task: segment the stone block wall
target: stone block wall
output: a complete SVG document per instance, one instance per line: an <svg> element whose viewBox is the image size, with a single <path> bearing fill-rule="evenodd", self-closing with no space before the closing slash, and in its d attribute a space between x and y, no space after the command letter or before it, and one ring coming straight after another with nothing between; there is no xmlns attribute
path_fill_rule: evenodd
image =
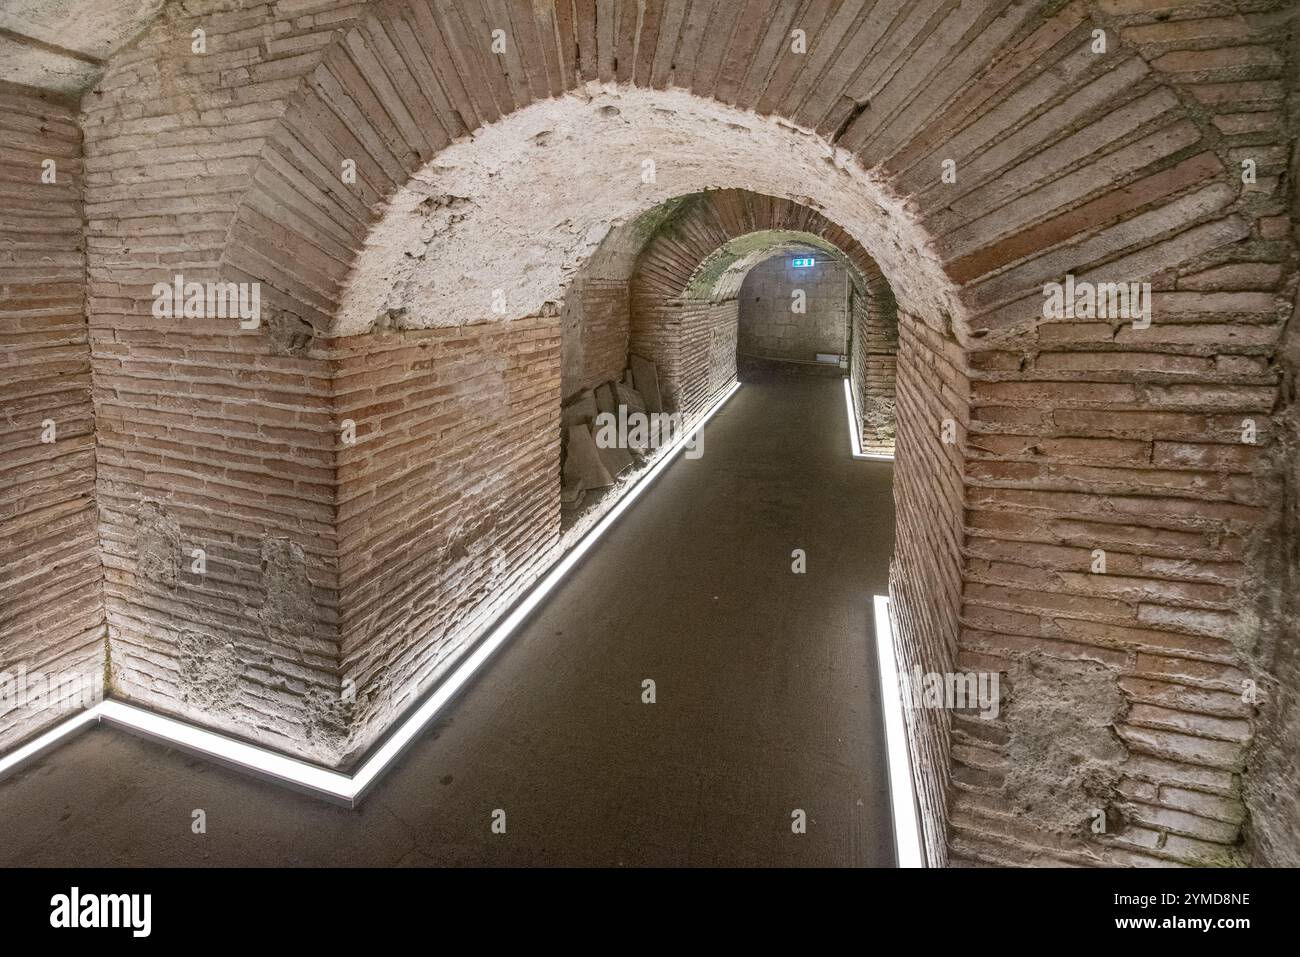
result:
<svg viewBox="0 0 1300 957"><path fill-rule="evenodd" d="M849 287L846 269L840 261L830 258L823 250L795 248L781 253L753 267L746 277L740 291L739 330L738 348L740 355L815 363L818 354L843 355L847 347ZM789 264L794 257L813 258L815 266L795 269ZM802 290L804 312L793 312L792 293Z"/></svg>

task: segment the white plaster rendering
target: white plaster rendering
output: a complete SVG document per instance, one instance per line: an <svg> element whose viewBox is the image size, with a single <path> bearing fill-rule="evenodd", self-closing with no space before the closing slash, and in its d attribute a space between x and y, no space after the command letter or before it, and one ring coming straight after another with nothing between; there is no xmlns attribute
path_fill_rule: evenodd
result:
<svg viewBox="0 0 1300 957"><path fill-rule="evenodd" d="M954 289L909 209L877 177L815 133L682 92L592 86L584 91L529 106L447 148L392 198L352 267L330 335L355 335L376 327L421 328L502 320L556 309L574 275L610 231L670 198L710 188L742 188L786 198L814 209L850 232L879 263L904 309L943 329L946 316L961 315ZM603 175L574 175L590 165L594 153L599 155ZM780 165L760 161L775 154L786 158ZM646 160L654 161L653 178L646 173Z"/></svg>

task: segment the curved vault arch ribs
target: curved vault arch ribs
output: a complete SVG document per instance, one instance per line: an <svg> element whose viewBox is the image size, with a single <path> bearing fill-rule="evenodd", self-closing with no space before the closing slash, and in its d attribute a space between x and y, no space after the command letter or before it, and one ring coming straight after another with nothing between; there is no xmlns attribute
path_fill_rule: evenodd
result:
<svg viewBox="0 0 1300 957"><path fill-rule="evenodd" d="M855 291L851 321L853 333L850 373L857 403L857 427L865 443L891 454L892 439L880 445L882 428L892 435L899 311L891 287L873 257L839 224L797 201L735 189L709 190L680 198L640 251L630 277L631 349L662 364L661 387L676 402L684 393L683 361L690 361L679 342L683 317L693 322L732 299L738 302L741 285L752 267L791 244L823 250L845 266ZM686 412L707 401L710 390L694 386ZM710 335L723 331L710 321Z"/></svg>

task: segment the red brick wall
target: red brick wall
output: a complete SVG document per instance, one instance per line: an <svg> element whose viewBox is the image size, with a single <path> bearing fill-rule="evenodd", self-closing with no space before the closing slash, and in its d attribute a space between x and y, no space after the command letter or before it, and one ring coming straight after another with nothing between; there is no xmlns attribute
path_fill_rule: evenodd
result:
<svg viewBox="0 0 1300 957"><path fill-rule="evenodd" d="M200 4L173 11L118 57L84 104L88 303L98 428L100 525L110 631L122 694L330 761L344 746L351 718L340 705L337 509L342 506L330 351L279 356L263 335L159 324L148 317L149 285L178 271L199 280L216 272L265 281L269 322L293 332L298 315L327 332L339 292L384 200L456 136L589 79L680 87L817 129L900 198L891 238L844 217L890 264L898 301L917 315L898 358L900 548L894 586L901 641L920 660L1005 666L1009 698L1000 723L925 716L917 737L940 764L926 768L928 808L950 808L952 856L986 862L1232 860L1248 718L1230 698L1278 622L1259 586L1277 580L1256 558L1276 543L1281 513L1275 458L1276 341L1293 306L1295 263L1286 180L1289 4L1262 1L1240 14L1130 0L1054 5L926 5L888 19L846 0L791 13L815 41L806 57L786 53L787 19L725 8L697 17L679 0L640 9L617 3L495 8L518 42L495 60L469 52L489 15L472 0L454 5L384 2L361 6ZM675 327L693 347L649 339L650 321L712 248L755 227L810 230L849 252L852 237L798 202L720 191L690 236L665 234L663 248L685 269L641 270L652 285L631 291L632 327L669 371L697 363L704 329L726 328L724 307L685 312ZM1100 269L1156 287L1156 325L1142 333L1112 323L1036 323L1042 282ZM1115 821L1105 836L1078 835L1084 805L1032 806L1038 787L1059 777L1033 729L1064 728L1099 762L1074 795L1098 801ZM170 580L174 541L214 546L204 581ZM927 430L944 410L964 423L970 377L969 434L942 448ZM1261 444L1247 448L1231 438L1245 416L1258 420ZM1105 577L1083 572L1080 559L1100 546L1111 559ZM937 258L933 272L914 271L900 241ZM1087 707L1063 718L1049 690L1056 686ZM342 156L358 160L356 189L337 188ZM209 54L181 54L197 25L208 30ZM1087 49L1098 23L1110 33L1107 55ZM68 458L67 503L85 479ZM1257 160L1258 183L1240 183L1241 160ZM956 184L937 178L941 160L956 159ZM951 328L972 354L963 358L939 329ZM305 634L278 634L284 621L302 622ZM248 676L232 691L222 669Z"/></svg>
<svg viewBox="0 0 1300 957"><path fill-rule="evenodd" d="M511 604L559 554L559 320L553 317L335 340L336 417L355 421L357 442L340 450L338 478L338 532L343 676L355 683L356 702L351 749L353 756L374 740L425 689L449 668L480 630Z"/></svg>
<svg viewBox="0 0 1300 957"><path fill-rule="evenodd" d="M151 315L153 284L180 274L193 282L216 279L233 214L251 181L273 174L258 165L264 143L301 79L360 5L321 2L301 11L281 10L273 22L262 7L208 4L171 12L115 57L100 82L84 97L88 303L97 431L99 516L114 693L126 699L324 762L335 761L348 731L340 697L334 458L337 438L330 409L330 369L323 355L292 341L302 329L273 305L283 297L272 282L262 285L263 329L243 332L234 320L158 320ZM206 31L207 54L190 54L190 32L200 26ZM191 573L195 547L207 551L207 573ZM254 278L228 269L220 277L238 282Z"/></svg>
<svg viewBox="0 0 1300 957"><path fill-rule="evenodd" d="M103 675L104 625L101 564L96 533L94 426L86 323L82 226L82 143L73 106L13 85L0 84L0 671L14 678L20 673ZM0 714L0 749L6 749L61 719L70 712L21 704ZM55 183L42 183L43 161L54 160ZM47 419L54 422L53 442L41 441Z"/></svg>
<svg viewBox="0 0 1300 957"><path fill-rule="evenodd" d="M562 394L566 400L582 391L621 377L628 362L629 320L630 312L628 281L593 277L579 280L570 288L562 315L563 339L563 373Z"/></svg>
<svg viewBox="0 0 1300 957"><path fill-rule="evenodd" d="M1116 824L1103 840L1120 862L1130 848L1199 863L1228 860L1242 819L1235 776L1242 768L1252 709L1241 700L1241 665L1258 627L1248 595L1249 554L1273 519L1278 486L1263 464L1274 388L1256 347L1221 334L1212 346L1172 349L1164 337L1191 328L1170 315L1176 303L1202 301L1173 294L1156 307L1164 322L1098 357L1092 350L1111 333L1093 324L1043 326L1037 351L974 352L967 495L968 529L962 648L1006 661L1012 685L1029 682L1028 655L1085 665L1104 687L1120 689L1107 722L1115 755L1128 755L1112 796L1097 799ZM993 828L1014 844L1047 843L1065 858L1079 849L1066 840L1052 841L1030 828L1036 821L1051 833L1079 832L1052 818L1057 809L1020 807L1013 786L997 798L980 786L958 792L954 822L967 833ZM1088 706L1066 700L1032 723L1017 712L1017 694L1012 690L1005 732L979 744L970 764L1004 774L1009 785L1044 724L1078 727ZM1258 445L1243 444L1240 424L1249 416L1264 430ZM1091 572L1095 548L1106 551L1106 574Z"/></svg>
<svg viewBox="0 0 1300 957"><path fill-rule="evenodd" d="M1282 482L1278 497L1282 513L1276 534L1252 545L1243 591L1258 599L1261 615L1255 642L1237 642L1244 656L1244 670L1259 687L1255 742L1242 783L1251 818L1248 848L1256 862L1295 866L1300 860L1300 806L1295 799L1300 783L1295 744L1300 728L1300 669L1296 662L1295 385L1296 364L1294 296L1297 279L1294 241L1296 213L1295 95L1300 89L1300 60L1295 5L1280 1L1164 17L1135 3L1114 4L1112 21L1162 76L1179 88L1209 119L1218 138L1219 153L1236 171L1243 160L1255 160L1258 182L1244 190L1245 208L1255 224L1247 243L1249 255L1234 257L1179 282L1179 289L1253 294L1258 299L1282 301L1282 315L1290 315L1290 345L1282 350L1286 375L1265 450ZM1234 318L1262 325L1261 329L1225 329L1235 343L1269 341L1272 308L1255 306ZM1231 313L1233 298L1216 300Z"/></svg>
<svg viewBox="0 0 1300 957"><path fill-rule="evenodd" d="M124 698L323 760L332 759L339 735L329 714L338 700L337 541L334 490L335 429L329 367L323 356L274 356L264 330L239 332L236 320L159 320L150 315L149 287L118 282L113 299L97 297L91 332L99 461L98 493L114 692ZM206 551L206 573L191 572L195 548Z"/></svg>
<svg viewBox="0 0 1300 957"><path fill-rule="evenodd" d="M634 284L630 304L630 330L629 347L630 351L649 359L656 364L662 399L667 409L678 409L681 401L683 358L680 333L680 307L672 304L658 291L639 291Z"/></svg>
<svg viewBox="0 0 1300 957"><path fill-rule="evenodd" d="M1273 392L1263 367L1249 359L1250 346L1166 354L1159 337L1105 355L1110 374L1100 371L1089 330L1043 326L1051 344L1035 352L976 352L972 357L968 554L962 647L1005 660L1013 685L1027 682L1026 653L1060 662L1085 663L1106 688L1120 689L1107 723L1116 755L1128 754L1113 794L1098 801L1120 825L1105 838L1118 862L1131 847L1193 861L1228 859L1240 818L1235 779L1249 735L1249 709L1240 701L1241 653L1258 625L1241 594L1252 544L1270 524L1273 483L1260 467L1262 447L1240 442L1242 417L1255 416L1266 429ZM997 799L974 786L957 797L957 827L979 832L992 817L1011 840L1030 845L1045 838L1027 828L1038 817L1049 832L1079 832L1052 817L1062 807L1027 809L1006 821L1015 804L1014 788ZM1008 771L1045 723L1078 726L1083 712L1067 700L1031 723L1019 718L1014 689L1008 706L1008 740L983 741L971 763ZM1105 549L1106 573L1091 573L1094 549ZM1067 855L1070 841L1044 841Z"/></svg>
<svg viewBox="0 0 1300 957"><path fill-rule="evenodd" d="M891 570L890 598L900 676L910 689L915 667L926 673L948 673L957 662L962 580L964 439L969 410L969 384L962 349L913 317L903 315L900 319L897 390L899 433L895 452L894 487L897 521L895 555ZM948 855L946 826L951 755L954 749L950 712L940 709L906 709L905 713L917 795L920 803L925 855L931 866L944 863ZM944 442L944 422L951 420L953 443Z"/></svg>
<svg viewBox="0 0 1300 957"><path fill-rule="evenodd" d="M719 303L684 303L676 313L680 338L680 356L676 383L677 409L690 421L706 410L719 393L732 384L736 377L736 345L738 322L738 302L733 299Z"/></svg>
<svg viewBox="0 0 1300 957"><path fill-rule="evenodd" d="M694 412L704 407L709 375L700 364L711 347L719 358L726 352L718 346L723 339L735 340L736 329L725 325L734 311L738 316L737 295L744 277L727 274L709 288L694 288L702 266L732 240L758 232L801 233L823 238L842 250L859 276L865 278L874 299L892 319L892 298L879 269L862 247L839 227L813 210L792 201L741 190L708 190L687 203L649 239L637 260L630 295L632 350L653 359L660 367L661 390L673 408L684 401ZM712 332L683 332L707 314ZM716 295L727 302L709 307L709 298ZM734 348L727 361L734 376Z"/></svg>
<svg viewBox="0 0 1300 957"><path fill-rule="evenodd" d="M1267 558L1270 610L1278 622L1265 633L1265 639L1249 675L1258 687L1259 714L1255 740L1247 761L1250 772L1244 781L1244 798L1251 817L1249 845L1253 863L1271 866L1300 866L1300 753L1294 745L1300 738L1300 325L1291 319L1282 353L1285 366L1282 401L1276 420L1278 435L1273 450L1282 478L1282 532Z"/></svg>
<svg viewBox="0 0 1300 957"><path fill-rule="evenodd" d="M864 453L892 455L895 447L896 419L896 372L898 344L898 314L886 290L877 285L854 295L851 300L853 347L850 376L855 393L861 443Z"/></svg>

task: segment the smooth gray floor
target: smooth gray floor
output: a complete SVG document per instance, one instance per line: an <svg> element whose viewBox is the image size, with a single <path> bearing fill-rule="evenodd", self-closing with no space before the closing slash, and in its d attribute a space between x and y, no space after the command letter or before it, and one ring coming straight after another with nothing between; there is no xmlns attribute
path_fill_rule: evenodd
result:
<svg viewBox="0 0 1300 957"><path fill-rule="evenodd" d="M355 810L335 807L104 726L89 731L0 786L0 865L891 865L893 860L884 741L871 628L872 595L885 593L893 542L892 465L851 459L841 380L769 376L747 383L706 427L702 459L675 461L588 556L584 562ZM791 551L807 551L807 574L793 575ZM645 677L657 683L657 704L640 702ZM793 810L807 812L807 834L791 833ZM491 833L491 813L506 810L506 835ZM191 833L193 810L206 812L207 834Z"/></svg>

